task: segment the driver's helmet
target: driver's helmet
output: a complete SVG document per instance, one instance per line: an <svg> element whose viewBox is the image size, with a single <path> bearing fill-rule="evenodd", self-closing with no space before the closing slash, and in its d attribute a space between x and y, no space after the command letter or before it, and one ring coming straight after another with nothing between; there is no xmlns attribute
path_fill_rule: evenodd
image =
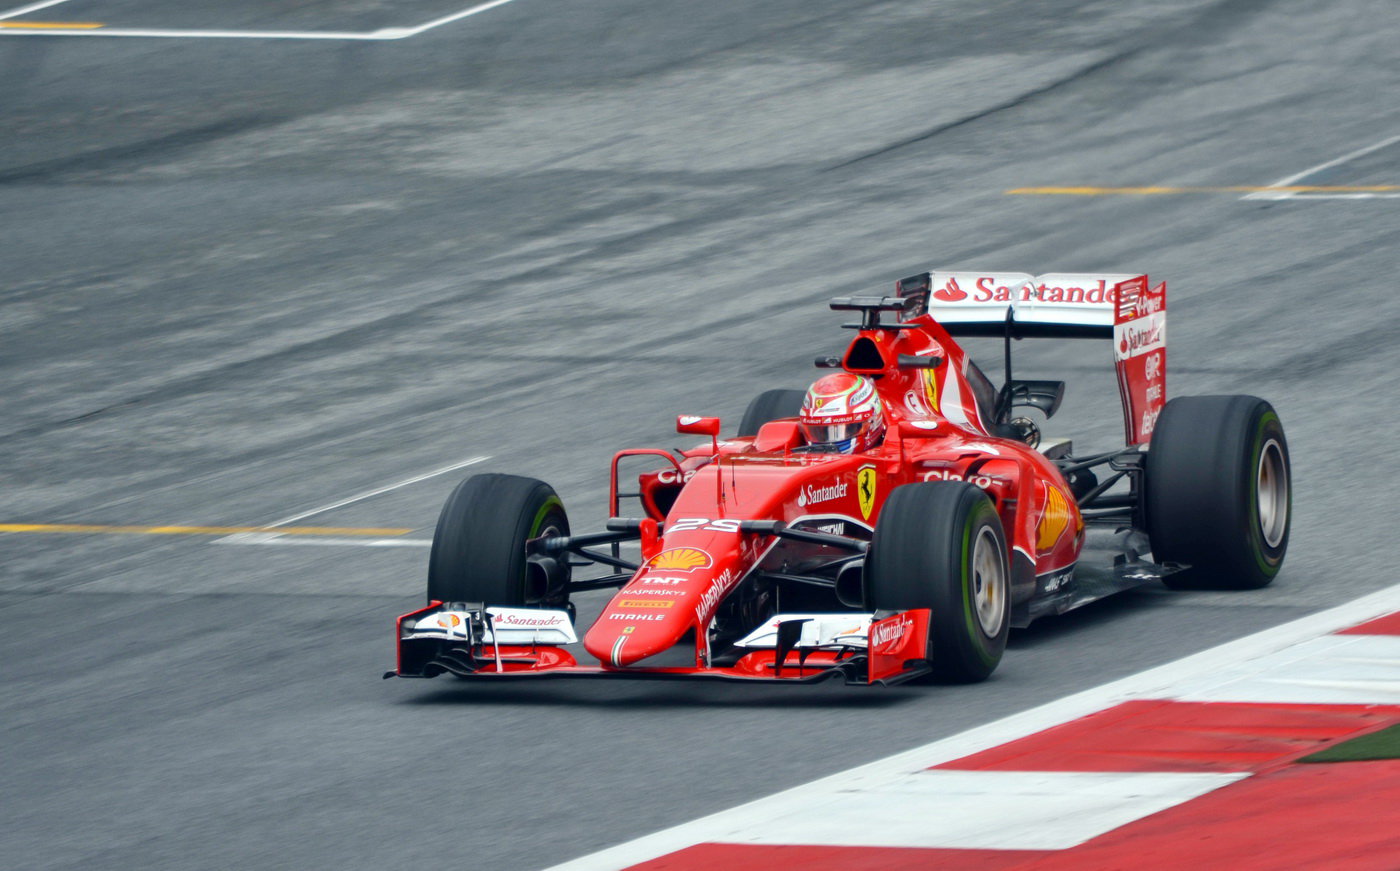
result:
<svg viewBox="0 0 1400 871"><path fill-rule="evenodd" d="M808 443L814 445L834 445L835 449L843 453L861 452L875 447L882 440L886 427L882 403L871 380L859 375L842 372L825 376L814 383L806 393L799 418L801 428Z"/></svg>

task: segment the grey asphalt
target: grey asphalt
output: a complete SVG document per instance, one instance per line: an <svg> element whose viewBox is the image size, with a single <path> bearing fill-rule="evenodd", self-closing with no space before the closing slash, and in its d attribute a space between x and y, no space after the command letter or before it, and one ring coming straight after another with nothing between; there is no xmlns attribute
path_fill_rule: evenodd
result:
<svg viewBox="0 0 1400 871"><path fill-rule="evenodd" d="M11 868L538 868L927 742L1394 584L1393 541L1400 199L1245 200L1243 192L1084 197L1007 195L1008 189L1047 185L1265 186L1400 134L1400 14L1390 0L1247 0L944 2L817 0L519 0L404 41L360 42L0 36L0 523L262 525L483 455L475 469L532 474L556 485L579 528L603 519L608 458L616 447L683 444L668 425L682 411L736 418L758 390L809 382L813 355L838 351L845 336L824 300L936 266L1042 271L1144 271L1170 284L1170 394L1255 392L1279 408L1295 458L1295 522L1289 562L1272 588L1238 595L1141 590L1015 634L1002 668L983 686L870 689L560 682L512 687L378 680L392 662L392 617L422 601L425 548L230 544L211 536L0 534L0 866ZM419 24L455 10L448 3L74 3L24 16L132 27L359 30ZM1023 341L1017 371L1071 381L1051 434L1072 434L1081 450L1112 447L1122 431L1106 345ZM447 473L307 517L306 525L410 527L422 542L457 475ZM1400 185L1400 144L1300 179L1315 185Z"/></svg>

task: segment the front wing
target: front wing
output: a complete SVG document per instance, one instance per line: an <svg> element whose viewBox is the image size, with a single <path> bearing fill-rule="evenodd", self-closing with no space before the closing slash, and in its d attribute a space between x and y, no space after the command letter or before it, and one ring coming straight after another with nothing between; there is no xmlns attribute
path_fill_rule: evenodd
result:
<svg viewBox="0 0 1400 871"><path fill-rule="evenodd" d="M895 685L930 673L926 657L931 612L921 609L895 613L870 621L865 637L824 644L804 642L802 624L812 622L810 614L789 620L780 615L771 621L776 629L773 645L746 652L730 665L612 667L601 664L580 664L567 648L576 640L571 625L565 629L513 630L505 627L503 615L531 614L531 609L505 609L435 603L400 617L397 622L397 666L383 677L428 678L447 673L472 680L508 680L558 678L591 678L677 680L717 680L754 683L813 683L839 678L849 685ZM565 612L537 611L538 615L561 615ZM541 623L550 618L540 617L533 622Z"/></svg>

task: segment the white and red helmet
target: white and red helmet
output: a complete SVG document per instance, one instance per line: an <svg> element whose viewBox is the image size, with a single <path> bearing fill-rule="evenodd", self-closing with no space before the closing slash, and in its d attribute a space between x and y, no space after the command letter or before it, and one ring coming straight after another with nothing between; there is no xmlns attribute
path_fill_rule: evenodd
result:
<svg viewBox="0 0 1400 871"><path fill-rule="evenodd" d="M809 444L831 444L844 454L869 450L880 443L886 427L882 402L871 380L859 375L842 372L822 377L811 386L805 396L799 419L802 430Z"/></svg>

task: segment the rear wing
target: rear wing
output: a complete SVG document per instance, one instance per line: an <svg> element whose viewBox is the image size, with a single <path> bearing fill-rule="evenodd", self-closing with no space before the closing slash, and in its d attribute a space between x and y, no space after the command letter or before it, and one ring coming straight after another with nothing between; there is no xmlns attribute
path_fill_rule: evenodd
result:
<svg viewBox="0 0 1400 871"><path fill-rule="evenodd" d="M1051 273L1037 276L1021 273L933 271L901 280L896 285L898 297L915 299L903 319L929 314L952 336L1095 338L1112 339L1125 421L1125 436L1129 446L1148 442L1165 400L1166 335L1165 330L1165 282L1151 289L1146 275L1119 274Z"/></svg>

